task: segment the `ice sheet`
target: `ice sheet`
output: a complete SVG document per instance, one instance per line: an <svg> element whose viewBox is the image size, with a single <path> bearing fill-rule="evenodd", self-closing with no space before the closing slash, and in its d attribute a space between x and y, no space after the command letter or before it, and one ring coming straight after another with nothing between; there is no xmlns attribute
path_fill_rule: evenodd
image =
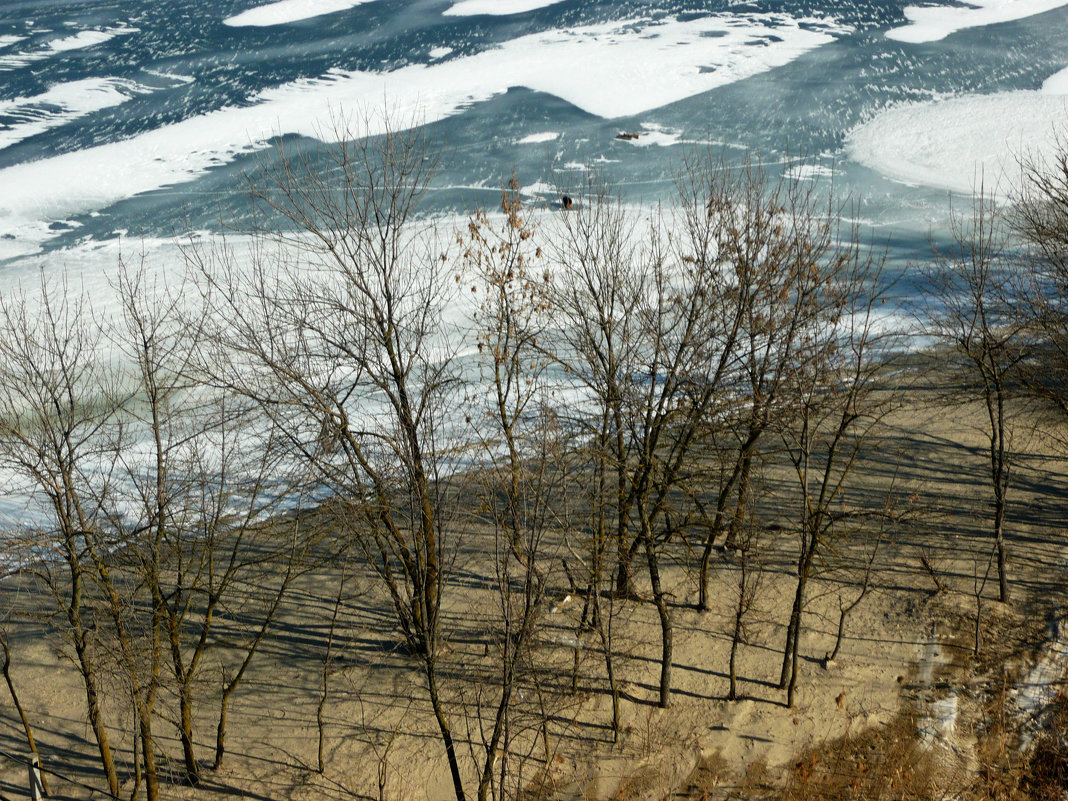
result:
<svg viewBox="0 0 1068 801"><path fill-rule="evenodd" d="M556 4L562 0L460 0L443 13L447 15L507 15L523 13L532 10Z"/></svg>
<svg viewBox="0 0 1068 801"><path fill-rule="evenodd" d="M904 13L910 24L889 30L886 37L904 42L915 43L938 41L959 30L1011 21L1047 12L1068 4L1068 0L968 0L966 6L905 6Z"/></svg>
<svg viewBox="0 0 1068 801"><path fill-rule="evenodd" d="M257 94L246 107L229 107L140 134L130 139L0 170L5 193L0 198L0 258L31 252L49 235L48 222L104 207L134 195L186 181L245 152L265 147L270 137L293 132L329 140L339 135L328 124L346 110L360 122L345 129L350 133L373 134L382 131L382 117L366 112L387 102L394 127L439 120L518 85L553 94L596 116L615 118L645 112L785 64L848 29L827 18L799 20L780 13L716 14L694 20L638 19L550 31L516 38L484 52L439 63L411 65L389 73L333 70L320 77L300 80Z"/></svg>
<svg viewBox="0 0 1068 801"><path fill-rule="evenodd" d="M1032 91L1019 91L985 95L972 95L930 102L903 105L884 112L850 132L846 141L847 154L853 160L896 180L911 184L933 186L969 195L982 182L986 191L1005 198L1020 186L1021 177L1017 159L1027 153L1041 160L1055 152L1057 132L1064 132L1068 123L1068 97Z"/></svg>
<svg viewBox="0 0 1068 801"><path fill-rule="evenodd" d="M0 101L0 150L27 138L60 126L96 111L121 104L135 94L148 90L129 80L114 78L90 78L53 86L43 93L33 96Z"/></svg>
<svg viewBox="0 0 1068 801"><path fill-rule="evenodd" d="M223 24L234 27L253 26L261 27L285 24L349 9L370 0L278 0L280 1L252 8L223 20Z"/></svg>

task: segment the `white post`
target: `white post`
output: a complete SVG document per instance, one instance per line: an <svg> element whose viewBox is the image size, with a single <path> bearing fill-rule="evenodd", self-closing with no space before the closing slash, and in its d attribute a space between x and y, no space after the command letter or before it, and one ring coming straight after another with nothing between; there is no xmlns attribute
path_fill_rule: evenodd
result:
<svg viewBox="0 0 1068 801"><path fill-rule="evenodd" d="M44 794L43 786L41 780L40 766L39 757L34 756L29 764L28 771L28 775L31 801L42 801Z"/></svg>

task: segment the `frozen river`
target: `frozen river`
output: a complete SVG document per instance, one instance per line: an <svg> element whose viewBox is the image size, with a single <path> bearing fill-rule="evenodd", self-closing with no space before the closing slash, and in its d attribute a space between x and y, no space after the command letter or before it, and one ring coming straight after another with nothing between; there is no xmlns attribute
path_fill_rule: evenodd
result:
<svg viewBox="0 0 1068 801"><path fill-rule="evenodd" d="M1008 192L1019 153L1044 148L1067 118L1068 0L974 0L979 6L947 2L919 7L894 0L783 0L749 3L703 0L283 0L271 4L249 0L127 0L115 2L18 0L0 5L0 279L10 281L47 252L49 265L77 259L71 254L126 233L164 239L187 228L216 228L221 215L242 214L247 173L263 160L274 137L331 139L337 118L349 115L362 132L375 132L384 104L401 123L424 122L447 156L429 198L430 207L453 213L495 203L502 179L515 168L531 200L552 199L561 184L578 183L583 170L598 169L634 203L668 198L681 155L698 143L740 154L748 149L774 169L789 170L788 154L807 154L806 176L827 179L857 200L858 216L908 249L944 222L949 192L968 193L978 177ZM620 131L639 133L637 139L615 139Z"/></svg>

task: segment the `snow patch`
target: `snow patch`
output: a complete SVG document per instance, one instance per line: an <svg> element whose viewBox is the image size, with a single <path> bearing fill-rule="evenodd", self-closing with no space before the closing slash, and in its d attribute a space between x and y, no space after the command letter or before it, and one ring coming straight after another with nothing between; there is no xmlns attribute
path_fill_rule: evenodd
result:
<svg viewBox="0 0 1068 801"><path fill-rule="evenodd" d="M145 69L144 72L150 75L172 81L177 84L186 85L194 82L195 78L188 76L162 71L159 70Z"/></svg>
<svg viewBox="0 0 1068 801"><path fill-rule="evenodd" d="M538 181L531 184L521 187L519 191L522 196L535 197L546 195L555 195L559 194L558 189L552 185L542 181Z"/></svg>
<svg viewBox="0 0 1068 801"><path fill-rule="evenodd" d="M431 49L428 54L430 59L433 61L438 60L454 52L454 48L445 46L439 46Z"/></svg>
<svg viewBox="0 0 1068 801"><path fill-rule="evenodd" d="M94 112L121 104L136 94L146 92L146 88L131 81L117 78L91 78L53 86L43 93L33 96L0 101L0 150L25 139L63 125Z"/></svg>
<svg viewBox="0 0 1068 801"><path fill-rule="evenodd" d="M831 168L820 164L806 164L795 165L787 169L784 174L787 178L794 180L812 180L817 178L833 176L834 172Z"/></svg>
<svg viewBox="0 0 1068 801"><path fill-rule="evenodd" d="M278 2L252 8L223 20L223 24L233 27L243 27L247 26L264 27L285 24L350 9L369 0L278 0Z"/></svg>
<svg viewBox="0 0 1068 801"><path fill-rule="evenodd" d="M627 137L620 139L636 147L644 147L655 146L668 147L682 143L681 132L667 128L655 123L641 123L641 129L636 138Z"/></svg>
<svg viewBox="0 0 1068 801"><path fill-rule="evenodd" d="M929 749L938 741L949 742L956 731L956 723L958 715L958 695L952 693L931 703L928 716L921 719L918 723L918 731L922 744Z"/></svg>
<svg viewBox="0 0 1068 801"><path fill-rule="evenodd" d="M1057 95L1068 95L1068 68L1065 68L1046 79L1042 84L1041 91L1046 94Z"/></svg>
<svg viewBox="0 0 1068 801"><path fill-rule="evenodd" d="M118 36L140 32L138 28L122 26L98 30L84 30L73 35L49 41L40 49L0 56L0 71L17 69L61 53L90 48L104 43Z"/></svg>
<svg viewBox="0 0 1068 801"><path fill-rule="evenodd" d="M560 136L560 132L540 132L527 135L517 140L515 144L532 144L556 141Z"/></svg>
<svg viewBox="0 0 1068 801"><path fill-rule="evenodd" d="M522 13L556 4L562 0L460 0L444 12L445 15L456 15L460 16L475 15L509 15Z"/></svg>
<svg viewBox="0 0 1068 801"><path fill-rule="evenodd" d="M1037 732L1049 729L1049 710L1061 690L1068 667L1068 619L1062 619L1051 622L1050 637L1041 657L1022 683L1018 684L1014 690L1017 710L1025 719L1024 749L1028 746Z"/></svg>
<svg viewBox="0 0 1068 801"><path fill-rule="evenodd" d="M957 31L968 28L984 26L1016 20L1047 12L1068 4L1068 0L967 0L967 6L906 6L903 13L910 24L892 29L885 34L888 38L910 43L918 43L938 41Z"/></svg>
<svg viewBox="0 0 1068 801"><path fill-rule="evenodd" d="M1058 131L1062 136L1068 127L1068 97L1033 91L1017 91L986 95L971 95L936 101L907 104L892 108L853 129L846 137L846 152L851 159L892 179L914 185L925 185L970 195L982 180L986 191L1005 197L1020 187L1021 177L1017 158L1026 154L1042 161L1056 152Z"/></svg>

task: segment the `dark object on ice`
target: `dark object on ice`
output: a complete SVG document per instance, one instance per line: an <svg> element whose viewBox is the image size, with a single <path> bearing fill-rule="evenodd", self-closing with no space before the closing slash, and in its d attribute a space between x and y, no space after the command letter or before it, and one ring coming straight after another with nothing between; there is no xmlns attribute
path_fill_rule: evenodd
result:
<svg viewBox="0 0 1068 801"><path fill-rule="evenodd" d="M615 139L626 140L635 140L639 138L640 134L633 132L621 132L616 135Z"/></svg>
<svg viewBox="0 0 1068 801"><path fill-rule="evenodd" d="M571 198L566 194L562 196L561 202L562 209L568 209L572 208L573 204L572 198Z"/></svg>

